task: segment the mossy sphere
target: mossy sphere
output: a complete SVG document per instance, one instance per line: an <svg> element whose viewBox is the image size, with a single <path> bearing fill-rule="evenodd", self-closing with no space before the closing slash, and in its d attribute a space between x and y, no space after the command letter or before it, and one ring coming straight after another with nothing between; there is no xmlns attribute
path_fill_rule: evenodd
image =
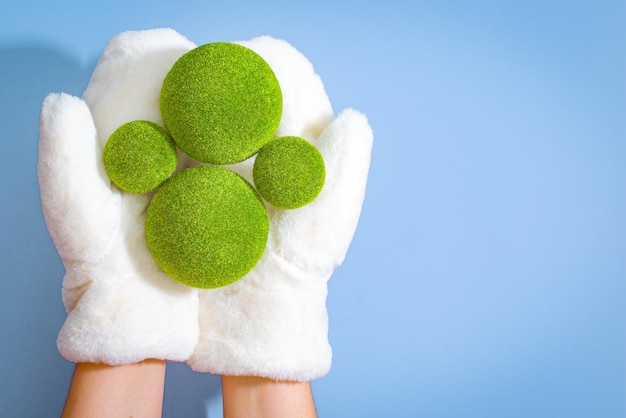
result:
<svg viewBox="0 0 626 418"><path fill-rule="evenodd" d="M246 275L257 263L265 248L269 227L269 216L260 198L252 186L239 175L227 169L214 166L202 166L185 170L177 174L161 186L155 194L148 208L145 223L146 236L149 249L157 263L168 275L186 285L199 288L217 288L231 284Z"/></svg>
<svg viewBox="0 0 626 418"><path fill-rule="evenodd" d="M322 190L325 179L325 166L322 156L317 148L302 138L291 136L286 136L274 140L262 147L256 158L253 169L253 177L256 188L263 198L276 207L287 209L293 209L301 207L313 201Z"/></svg>
<svg viewBox="0 0 626 418"><path fill-rule="evenodd" d="M172 139L162 127L150 121L137 120L124 124L114 131L106 143L103 154L105 169L110 179L122 190L133 193L144 193L151 192L172 175L177 165L177 156L176 147Z"/></svg>
<svg viewBox="0 0 626 418"><path fill-rule="evenodd" d="M168 73L162 85L160 103L162 116L166 127L179 147L189 155L202 162L221 165L239 162L249 158L274 136L278 128L282 114L282 95L278 81L270 66L256 53L248 48L232 43L217 42L203 45L193 49L179 58Z"/></svg>

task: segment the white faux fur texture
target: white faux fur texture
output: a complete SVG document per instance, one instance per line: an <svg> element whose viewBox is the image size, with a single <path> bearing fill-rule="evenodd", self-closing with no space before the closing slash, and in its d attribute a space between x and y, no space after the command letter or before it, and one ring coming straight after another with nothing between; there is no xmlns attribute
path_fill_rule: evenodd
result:
<svg viewBox="0 0 626 418"><path fill-rule="evenodd" d="M327 282L335 267L343 261L357 225L364 196L372 143L372 132L364 116L353 110L346 110L326 128L316 142L325 159L327 178L323 191L313 203L300 209L287 211L277 209L273 211L267 248L261 260L249 275L229 287L200 292L200 337L198 345L188 363L194 370L211 372L216 374L261 376L280 380L307 381L324 376L330 369L332 356L328 338L328 320L326 308Z"/></svg>
<svg viewBox="0 0 626 418"><path fill-rule="evenodd" d="M63 283L63 300L69 314L58 336L58 349L67 360L123 364L154 357L188 362L194 370L220 374L265 376L276 379L306 381L323 376L330 369L332 353L328 340L328 319L326 309L327 281L335 268L343 261L358 222L367 180L373 136L365 116L350 109L335 117L321 80L308 59L287 42L264 36L240 43L258 52L275 71L283 93L283 114L277 135L299 135L317 146L324 158L327 171L325 188L312 204L290 212L267 205L271 217L269 242L263 258L248 276L225 288L199 292L173 281L158 268L148 251L144 234L144 213L151 196L124 194L112 186L103 168L102 150L109 136L120 124L140 118L162 124L159 108L159 94L162 81L176 59L196 45L169 28L121 33L107 44L82 99L55 93L45 99L41 112L38 173L43 210L48 228L67 270ZM229 167L250 179L253 159ZM179 168L196 164L181 154Z"/></svg>
<svg viewBox="0 0 626 418"><path fill-rule="evenodd" d="M306 58L286 42L266 37L260 37L243 44L253 49L266 59L277 76L284 96L283 114L278 134L302 136L317 146L324 158L326 166L326 182L322 191L313 203L295 210L282 210L267 204L271 217L268 244L263 257L249 275L227 288L200 291L200 336L198 346L188 362L194 370L230 375L251 375L291 381L307 381L324 376L330 370L332 353L328 340L328 320L326 306L327 282L333 271L344 259L358 222L364 197L372 147L373 135L365 116L349 108L333 120L332 109L320 78ZM250 180L251 161L230 167Z"/></svg>
<svg viewBox="0 0 626 418"><path fill-rule="evenodd" d="M161 29L153 31L126 32L112 39L107 45L84 94L85 101L65 94L51 94L44 101L41 112L38 172L42 205L47 226L66 269L63 285L63 299L68 316L58 336L57 345L61 354L70 361L115 364L131 363L150 358L185 361L196 344L199 331L197 317L198 302L197 291L177 283L162 272L152 258L145 242L144 217L150 196L122 193L110 183L103 166L102 149L111 132L122 123L138 118L160 122L158 100L161 82L176 58L194 46L190 42L172 30Z"/></svg>

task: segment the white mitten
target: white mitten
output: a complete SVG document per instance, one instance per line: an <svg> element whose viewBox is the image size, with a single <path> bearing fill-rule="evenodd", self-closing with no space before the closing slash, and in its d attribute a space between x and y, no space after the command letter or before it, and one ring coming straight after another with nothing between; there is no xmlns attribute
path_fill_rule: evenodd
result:
<svg viewBox="0 0 626 418"><path fill-rule="evenodd" d="M242 44L256 51L269 63L278 78L283 94L283 115L278 135L301 136L315 144L323 156L326 167L326 178L323 190L311 204L295 210L282 210L267 205L271 218L267 248L258 264L246 277L227 287L200 291L200 336L198 344L188 363L194 370L217 374L259 376L280 380L307 381L323 376L329 371L331 363L331 348L328 342L328 320L326 306L327 282L334 270L344 259L358 222L364 197L373 137L365 116L353 110L346 110L333 120L332 109L320 79L307 59L286 42L264 37ZM250 180L251 161L232 167Z"/></svg>
<svg viewBox="0 0 626 418"><path fill-rule="evenodd" d="M112 132L125 122L141 118L162 124L159 108L159 97L162 80L177 58L195 46L172 30L160 29L140 32L125 32L113 38L107 45L83 96L84 100L64 94L51 94L44 101L41 113L38 173L43 211L48 228L66 270L63 282L63 301L68 314L57 340L58 349L65 358L73 362L105 363L115 365L135 362L150 358L185 361L192 352L198 337L198 307L197 290L179 284L163 273L154 261L146 245L144 233L145 211L151 196L124 193L111 184L103 165L103 147Z"/></svg>

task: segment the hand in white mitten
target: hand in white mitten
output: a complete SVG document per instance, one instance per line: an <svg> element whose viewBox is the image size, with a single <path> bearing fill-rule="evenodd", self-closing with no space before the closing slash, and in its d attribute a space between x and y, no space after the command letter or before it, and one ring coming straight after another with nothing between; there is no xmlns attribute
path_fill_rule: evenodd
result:
<svg viewBox="0 0 626 418"><path fill-rule="evenodd" d="M121 33L108 43L87 87L82 100L65 94L51 94L44 101L41 113L38 173L43 210L48 228L66 270L63 282L63 299L68 315L56 341L60 352L69 361L113 364L125 364L152 358L185 361L192 352L198 337L197 311L197 290L179 284L163 273L154 261L146 245L144 231L145 211L151 196L123 193L112 185L103 167L103 147L112 132L125 122L138 119L162 123L159 108L159 96L162 80L177 58L195 46L171 29Z"/></svg>
<svg viewBox="0 0 626 418"><path fill-rule="evenodd" d="M246 277L227 287L200 292L200 340L188 363L194 370L218 374L260 376L279 380L306 381L321 377L329 371L331 363L331 350L328 340L328 320L326 308L327 282L334 270L343 260L356 228L364 196L372 144L372 133L365 117L354 110L346 110L333 120L332 110L321 81L306 58L285 42L263 36L242 44L258 52L270 65L278 78L283 94L283 115L277 136L291 135L304 137L317 146L325 161L326 177L324 188L318 197L309 205L293 210L283 210L268 206L271 218L267 248L258 264ZM250 161L232 167L250 180Z"/></svg>

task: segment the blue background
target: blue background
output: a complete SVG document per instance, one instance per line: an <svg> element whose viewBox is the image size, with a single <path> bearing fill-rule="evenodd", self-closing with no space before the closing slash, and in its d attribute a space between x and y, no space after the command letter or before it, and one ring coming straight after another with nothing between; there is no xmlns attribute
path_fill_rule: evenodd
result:
<svg viewBox="0 0 626 418"><path fill-rule="evenodd" d="M54 341L65 316L59 295L63 269L43 222L36 178L39 103L48 92L59 91L80 95L106 40L123 30L169 26L198 44L221 40L232 41L267 34L288 40L312 61L323 80L336 111L352 106L367 114L376 135L368 191L359 228L346 260L330 281L328 304L334 359L332 373L312 384L321 417L548 417L623 418L626 414L626 122L626 9L623 1L597 0L544 1L449 0L364 2L212 1L67 1L3 0L0 10L0 194L0 258L2 262L0 395L1 415L15 417L57 416L61 411L73 367L58 355ZM164 417L220 417L219 377L192 373L184 364L168 366Z"/></svg>

